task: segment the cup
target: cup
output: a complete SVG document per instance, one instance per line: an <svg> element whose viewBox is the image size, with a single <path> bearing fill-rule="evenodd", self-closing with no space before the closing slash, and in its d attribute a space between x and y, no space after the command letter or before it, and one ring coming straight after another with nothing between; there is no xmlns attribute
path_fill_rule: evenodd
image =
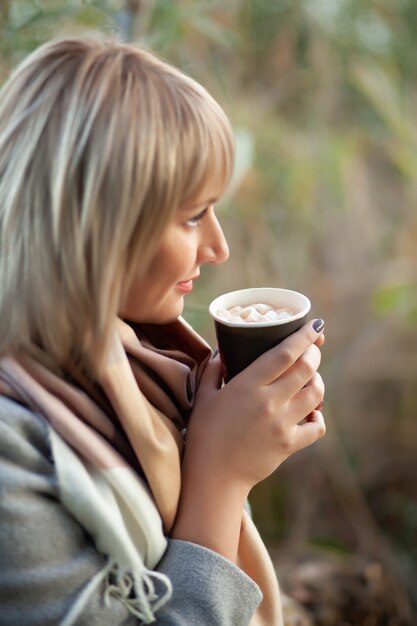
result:
<svg viewBox="0 0 417 626"><path fill-rule="evenodd" d="M298 292L279 288L251 288L226 293L213 300L209 306L209 314L213 318L219 350L223 368L223 378L226 383L249 365L264 352L275 346L288 336L297 330L306 322L311 306L309 299L304 295ZM284 308L292 312L290 316L275 321L261 322L230 321L223 318L219 311L230 308L236 305L247 306L255 303L264 303L276 308Z"/></svg>

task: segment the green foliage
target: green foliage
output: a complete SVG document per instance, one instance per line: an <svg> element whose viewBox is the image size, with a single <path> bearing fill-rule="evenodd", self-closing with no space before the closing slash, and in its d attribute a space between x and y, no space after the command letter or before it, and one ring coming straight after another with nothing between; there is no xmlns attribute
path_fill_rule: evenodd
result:
<svg viewBox="0 0 417 626"><path fill-rule="evenodd" d="M374 295L374 304L378 313L383 314L388 314L394 312L409 320L413 324L417 324L417 285L413 283L404 284L398 283L391 285L387 285L376 291Z"/></svg>
<svg viewBox="0 0 417 626"><path fill-rule="evenodd" d="M7 66L14 65L27 53L50 38L60 35L91 31L107 32L115 27L110 18L113 11L106 0L91 2L85 2L81 0L72 0L65 2L58 0L3 0L2 12L0 20L1 35L0 40L0 50L3 61Z"/></svg>

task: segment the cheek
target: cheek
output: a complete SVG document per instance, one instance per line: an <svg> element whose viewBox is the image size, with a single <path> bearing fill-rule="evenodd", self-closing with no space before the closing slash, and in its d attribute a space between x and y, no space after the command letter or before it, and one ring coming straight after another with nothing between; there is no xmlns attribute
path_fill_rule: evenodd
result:
<svg viewBox="0 0 417 626"><path fill-rule="evenodd" d="M176 283L190 277L190 273L196 268L197 248L195 237L183 232L182 228L172 229L159 247L149 267L142 285L144 296L151 294L163 295L163 292L175 286Z"/></svg>
<svg viewBox="0 0 417 626"><path fill-rule="evenodd" d="M159 265L160 274L165 273L166 277L170 276L173 282L177 282L189 277L189 275L195 266L196 260L196 247L193 240L189 237L177 236L169 250L167 250L165 255L159 260L163 261Z"/></svg>
<svg viewBox="0 0 417 626"><path fill-rule="evenodd" d="M155 305L159 300L163 299L175 285L179 281L183 278L184 257L179 254L179 247L175 252L168 250L164 250L153 262L147 274L143 288L143 298L147 300L152 300Z"/></svg>

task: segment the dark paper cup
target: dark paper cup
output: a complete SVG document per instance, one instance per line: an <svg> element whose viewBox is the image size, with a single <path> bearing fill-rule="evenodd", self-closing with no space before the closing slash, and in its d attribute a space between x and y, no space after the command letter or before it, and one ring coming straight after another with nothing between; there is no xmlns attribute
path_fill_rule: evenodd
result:
<svg viewBox="0 0 417 626"><path fill-rule="evenodd" d="M227 293L216 298L209 306L209 313L213 319L223 368L223 376L226 383L250 364L263 353L276 345L288 336L297 330L306 322L311 306L309 299L303 294L290 290L275 288L250 288ZM219 310L237 305L246 306L255 303L265 303L278 308L287 308L295 312L292 316L282 320L254 323L234 323L221 318L218 314Z"/></svg>

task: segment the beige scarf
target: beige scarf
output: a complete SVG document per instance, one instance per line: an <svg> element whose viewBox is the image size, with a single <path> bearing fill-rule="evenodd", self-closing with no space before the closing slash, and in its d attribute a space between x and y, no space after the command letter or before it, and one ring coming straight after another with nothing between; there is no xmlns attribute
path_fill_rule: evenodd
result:
<svg viewBox="0 0 417 626"><path fill-rule="evenodd" d="M109 564L123 565L125 570L141 571L143 592L146 596L132 609L127 598L132 595L129 587L124 595L126 605L145 623L151 623L160 605L169 598L169 581L165 581L168 590L162 599L155 594L151 571L161 557L166 545L164 534L168 535L175 518L181 487L182 432L186 427L201 375L211 355L210 347L181 319L171 324L131 326L117 319L109 360L99 387L83 384L84 390L74 381L65 381L25 356L0 358L0 392L18 400L44 415L51 426L53 451L65 504L92 535L99 549L109 556ZM263 594L263 600L251 621L251 626L282 626L282 614L278 585L273 567L266 549L250 517L243 511L237 565L258 584ZM105 527L105 519L116 520L111 528ZM162 521L162 525L155 522L155 515ZM141 595L142 591L135 587L136 594ZM74 475L78 476L76 489Z"/></svg>

